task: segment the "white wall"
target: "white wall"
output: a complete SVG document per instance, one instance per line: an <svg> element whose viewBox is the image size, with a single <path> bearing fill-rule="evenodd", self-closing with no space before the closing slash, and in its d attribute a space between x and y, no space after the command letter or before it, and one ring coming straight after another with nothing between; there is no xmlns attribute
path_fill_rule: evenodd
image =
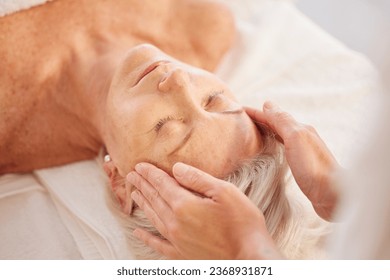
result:
<svg viewBox="0 0 390 280"><path fill-rule="evenodd" d="M379 68L383 69L385 65L384 61L390 61L390 0L295 0L297 7L330 33L351 48L367 55Z"/></svg>

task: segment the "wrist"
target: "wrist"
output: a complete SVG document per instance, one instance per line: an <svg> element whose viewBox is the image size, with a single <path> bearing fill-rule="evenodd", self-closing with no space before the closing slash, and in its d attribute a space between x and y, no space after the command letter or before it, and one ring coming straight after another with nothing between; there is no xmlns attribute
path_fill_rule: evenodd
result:
<svg viewBox="0 0 390 280"><path fill-rule="evenodd" d="M322 218L327 221L331 221L335 210L339 200L339 190L335 179L337 174L341 168L338 165L330 171L326 172L320 176L316 183L312 188L313 192L308 197L312 204L317 214Z"/></svg>
<svg viewBox="0 0 390 280"><path fill-rule="evenodd" d="M236 259L241 260L275 260L286 259L279 251L276 245L271 237L267 231L266 235L262 235L257 237L255 242L247 242L247 244L241 247L241 249Z"/></svg>

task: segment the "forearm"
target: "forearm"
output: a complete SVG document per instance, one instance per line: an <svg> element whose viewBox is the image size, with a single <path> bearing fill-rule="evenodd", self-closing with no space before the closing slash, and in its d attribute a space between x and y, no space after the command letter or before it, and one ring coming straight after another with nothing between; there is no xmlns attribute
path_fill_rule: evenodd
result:
<svg viewBox="0 0 390 280"><path fill-rule="evenodd" d="M334 217L334 213L339 201L340 191L335 179L336 175L341 169L338 167L329 172L328 172L321 177L317 182L317 186L313 187L311 192L307 196L311 202L316 213L323 219L327 221L332 221Z"/></svg>

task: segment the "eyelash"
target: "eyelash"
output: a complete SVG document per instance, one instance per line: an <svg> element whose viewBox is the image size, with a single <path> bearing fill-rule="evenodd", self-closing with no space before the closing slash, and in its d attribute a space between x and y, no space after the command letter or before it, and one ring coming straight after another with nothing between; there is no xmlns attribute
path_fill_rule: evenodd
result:
<svg viewBox="0 0 390 280"><path fill-rule="evenodd" d="M219 95L224 93L224 91L222 90L220 91L216 91L214 92L210 95L209 96L207 99L207 101L205 105L206 108L211 103L215 97Z"/></svg>
<svg viewBox="0 0 390 280"><path fill-rule="evenodd" d="M159 120L159 121L155 126L154 128L155 132L159 132L162 127L163 127L166 122L176 119L172 116L168 116L164 118ZM212 102L215 97L219 95L224 93L224 91L222 90L220 91L216 91L209 95L206 102L205 107L207 107Z"/></svg>
<svg viewBox="0 0 390 280"><path fill-rule="evenodd" d="M174 117L170 116L168 116L164 118L159 120L159 122L155 125L154 129L156 132L160 132L159 131L165 123L169 121L174 119Z"/></svg>

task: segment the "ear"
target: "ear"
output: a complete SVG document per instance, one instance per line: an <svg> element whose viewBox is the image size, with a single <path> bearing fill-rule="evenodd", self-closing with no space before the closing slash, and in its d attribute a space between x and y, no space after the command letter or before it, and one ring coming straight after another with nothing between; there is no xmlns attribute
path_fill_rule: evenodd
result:
<svg viewBox="0 0 390 280"><path fill-rule="evenodd" d="M128 183L126 179L120 175L112 160L103 163L103 168L109 178L111 189L115 195L121 207L123 214L130 215L132 211L133 205L133 201L131 197L131 192L135 189L132 185Z"/></svg>

